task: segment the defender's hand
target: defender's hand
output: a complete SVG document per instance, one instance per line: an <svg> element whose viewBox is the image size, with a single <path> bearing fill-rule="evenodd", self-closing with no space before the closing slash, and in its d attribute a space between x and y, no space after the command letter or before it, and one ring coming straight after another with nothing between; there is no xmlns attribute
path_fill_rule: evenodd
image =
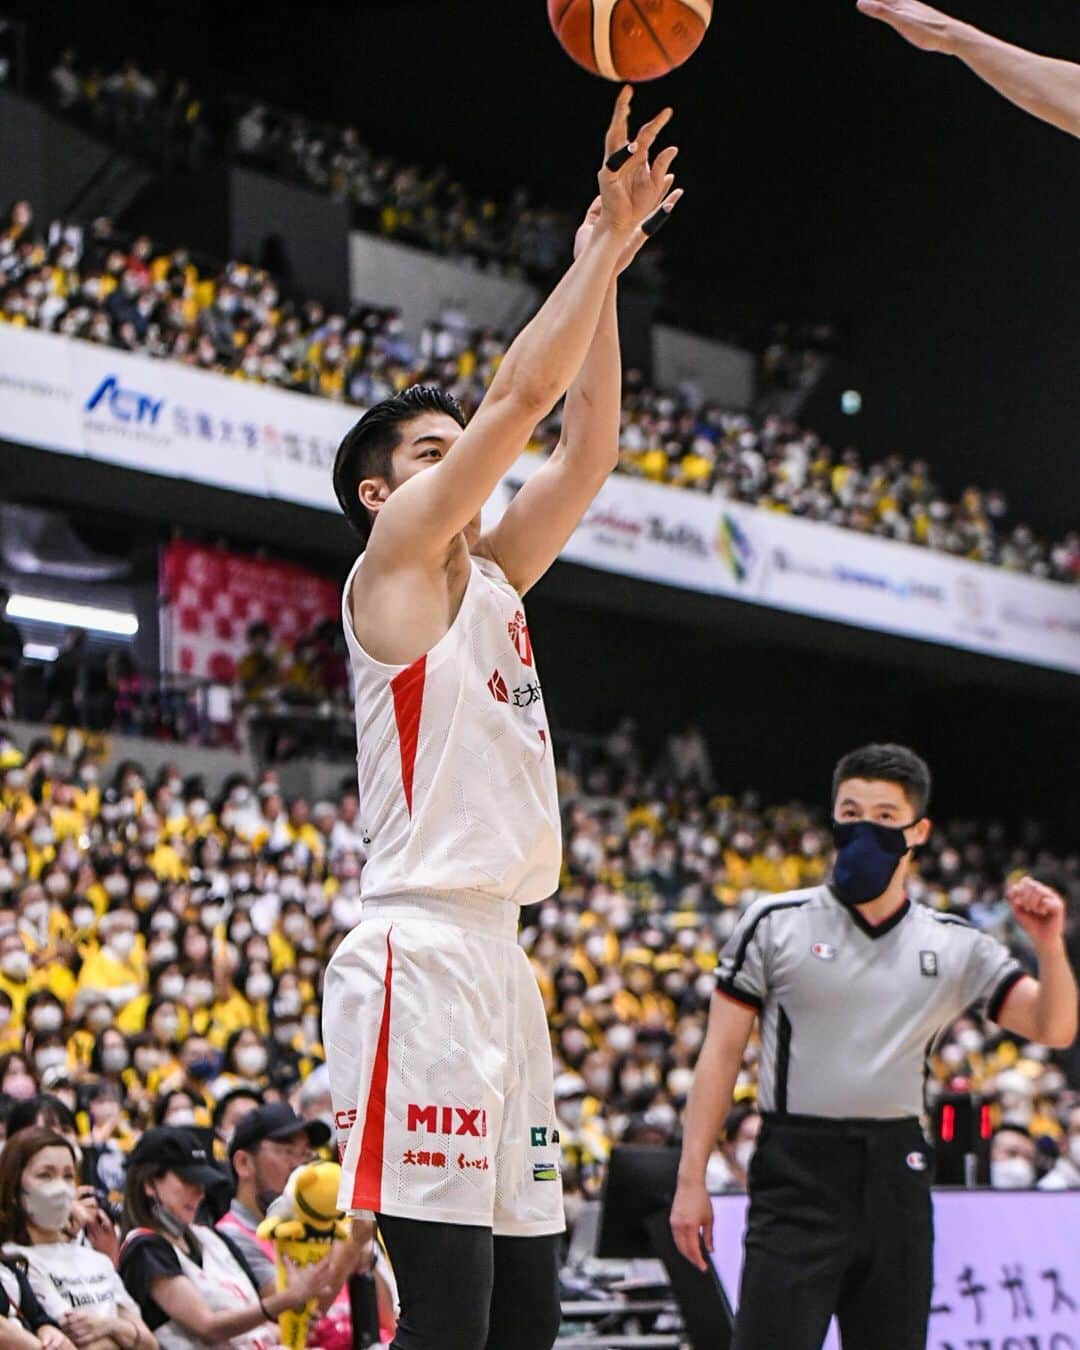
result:
<svg viewBox="0 0 1080 1350"><path fill-rule="evenodd" d="M713 1208L705 1185L703 1181L700 1185L689 1186L680 1184L677 1188L670 1216L670 1225L675 1242L681 1254L693 1265L701 1271L706 1271L708 1267L702 1248L710 1254L713 1250Z"/></svg>
<svg viewBox="0 0 1080 1350"><path fill-rule="evenodd" d="M954 19L917 0L857 0L857 9L866 15L884 22L893 28L911 44L924 51L946 54L955 54L958 34L962 26Z"/></svg>
<svg viewBox="0 0 1080 1350"><path fill-rule="evenodd" d="M605 142L604 163L598 176L601 206L598 223L606 223L614 232L630 236L648 216L655 212L670 194L675 177L668 171L678 152L677 147L667 147L659 153L653 163L649 163L649 154L659 134L672 118L674 112L668 107L640 129L632 142L629 133L629 118L633 92L631 86L624 86L618 97ZM611 156L629 145L635 147L628 159L616 170L608 169L607 162Z"/></svg>
<svg viewBox="0 0 1080 1350"><path fill-rule="evenodd" d="M1007 887L1006 896L1018 924L1028 934L1036 948L1049 946L1063 939L1065 919L1065 902L1057 892L1028 876L1024 876Z"/></svg>

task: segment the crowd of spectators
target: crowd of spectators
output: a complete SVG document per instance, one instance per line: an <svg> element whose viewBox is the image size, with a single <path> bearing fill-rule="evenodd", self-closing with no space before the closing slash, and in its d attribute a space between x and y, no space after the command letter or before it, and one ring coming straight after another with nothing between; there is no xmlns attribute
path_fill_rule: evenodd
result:
<svg viewBox="0 0 1080 1350"><path fill-rule="evenodd" d="M0 235L0 322L48 329L122 349L181 361L189 366L365 406L417 382L436 383L452 391L469 413L476 409L507 348L505 336L492 329L472 329L464 312L449 308L413 341L396 311L363 306L336 313L320 303L286 300L271 274L240 261L206 267L182 249L159 252L147 235L121 240L106 218L87 229L55 222L44 234L34 231L31 207L20 201ZM894 454L872 461L852 447L836 450L812 432L777 414L760 420L707 401L695 389L658 390L638 370L625 372L621 470L690 491L719 493L733 500L1076 585L1080 580L1080 533L1074 531L1053 545L1042 540L1024 523L1012 521L1004 493L970 487L954 502L936 485L927 462ZM561 409L538 429L533 448L548 451L559 438Z"/></svg>
<svg viewBox="0 0 1080 1350"><path fill-rule="evenodd" d="M204 100L194 92L189 81L160 70L146 71L131 57L114 70L81 65L73 48L63 49L48 76L48 100L59 112L86 125L92 131L116 143L149 154L167 169L174 167L198 168L213 146L213 133L207 120Z"/></svg>
<svg viewBox="0 0 1080 1350"><path fill-rule="evenodd" d="M299 115L276 110L256 102L240 112L230 133L234 151L244 161L325 192L351 205L356 224L370 232L411 243L438 254L465 259L503 274L549 277L559 270L569 251L577 221L550 207L534 205L526 188L518 188L507 202L471 191L445 164L429 169L371 150L355 127L328 126Z"/></svg>
<svg viewBox="0 0 1080 1350"><path fill-rule="evenodd" d="M111 72L83 65L71 47L61 53L49 74L49 100L57 110L121 146L149 154L169 167L197 169L211 151L225 151L242 161L349 202L357 227L509 275L549 276L558 269L569 248L576 222L551 206L534 205L526 188L518 187L507 200L470 190L445 164L427 168L371 149L357 128L322 124L309 117L277 109L261 102L242 105L196 95L187 79L161 71L147 72L132 58Z"/></svg>
<svg viewBox="0 0 1080 1350"><path fill-rule="evenodd" d="M1027 524L1012 521L1006 496L1000 491L970 487L954 502L935 484L928 461L894 454L871 460L855 447L834 448L812 431L777 413L759 418L702 399L693 388L659 390L651 386L639 369L625 372L620 470L641 478L702 493L717 493L734 501L1072 584L1080 583L1080 532L1074 530L1053 544L1039 538ZM540 448L552 448L560 435L561 408L539 429Z"/></svg>
<svg viewBox="0 0 1080 1350"><path fill-rule="evenodd" d="M331 1120L320 1035L321 982L328 959L360 915L364 837L356 792L345 785L333 801L287 800L273 769L213 786L167 767L152 779L133 761L107 771L92 743L70 734L68 740L20 746L0 738L0 1121L22 1100L44 1091L60 1097L75 1115L93 1186L117 1199L126 1155L151 1125L191 1123L217 1131L223 1149L235 1120L234 1101L289 1101L307 1117ZM735 799L715 789L706 745L695 729L673 738L655 774L642 774L632 729L623 725L599 753L560 771L565 820L564 868L558 895L525 914L521 939L538 977L550 1020L569 1212L597 1193L613 1142L674 1142L705 1025L718 953L746 904L762 893L818 882L826 876L830 842L820 814L795 804L766 810L752 794ZM931 1090L976 1088L991 1102L996 1123L1026 1130L1040 1171L1070 1179L1070 1136L1080 1133L1080 1095L1054 1057L970 1016L946 1031L933 1062ZM1080 899L1080 856L1049 858L1035 833L1010 841L999 828L960 823L935 836L912 883L912 899L958 913L1008 941L1029 966L1032 957L1002 898L1003 880L1020 867L1052 877L1075 905ZM737 1152L755 1126L736 1118L727 1149L718 1146L709 1176L718 1187L739 1183ZM736 1087L736 1103L750 1109L755 1101L757 1042L751 1041Z"/></svg>
<svg viewBox="0 0 1080 1350"><path fill-rule="evenodd" d="M317 302L297 303L283 297L277 283L266 271L238 261L207 267L182 249L157 253L149 236L119 239L109 219L99 218L87 229L55 222L45 234L35 233L30 205L20 201L0 235L0 321L46 329L125 350L176 360L197 368L365 406L420 380L449 387L467 408L475 407L497 368L506 344L492 330L473 331L461 311L449 309L414 341L406 335L397 311L361 306L337 313Z"/></svg>

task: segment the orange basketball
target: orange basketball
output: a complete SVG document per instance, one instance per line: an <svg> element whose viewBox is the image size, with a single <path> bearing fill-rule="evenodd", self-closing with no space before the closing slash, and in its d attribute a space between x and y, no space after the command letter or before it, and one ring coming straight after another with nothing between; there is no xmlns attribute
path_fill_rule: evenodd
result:
<svg viewBox="0 0 1080 1350"><path fill-rule="evenodd" d="M713 0L548 0L548 12L552 28L564 49L582 67L611 81L635 82L656 79L683 64L700 45L713 15Z"/></svg>

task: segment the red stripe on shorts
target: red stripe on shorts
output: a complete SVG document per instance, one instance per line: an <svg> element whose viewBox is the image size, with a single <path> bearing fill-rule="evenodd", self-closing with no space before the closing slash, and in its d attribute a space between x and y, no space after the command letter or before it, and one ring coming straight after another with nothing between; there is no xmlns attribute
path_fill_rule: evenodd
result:
<svg viewBox="0 0 1080 1350"><path fill-rule="evenodd" d="M377 1211L381 1209L381 1195L384 1154L384 1143L393 958L390 938L391 928L387 934L387 959L384 978L384 999L382 1017L369 1091L361 1144L360 1158L355 1178L353 1194L353 1208Z"/></svg>
<svg viewBox="0 0 1080 1350"><path fill-rule="evenodd" d="M408 811L412 814L413 781L419 729L426 675L426 653L392 679L391 684L399 740L402 782Z"/></svg>

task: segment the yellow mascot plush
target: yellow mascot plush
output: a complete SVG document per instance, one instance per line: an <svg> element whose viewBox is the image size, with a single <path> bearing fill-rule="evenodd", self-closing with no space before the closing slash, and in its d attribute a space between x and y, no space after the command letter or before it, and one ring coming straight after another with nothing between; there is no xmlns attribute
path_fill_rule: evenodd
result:
<svg viewBox="0 0 1080 1350"><path fill-rule="evenodd" d="M337 1197L340 1180L340 1165L334 1162L312 1162L297 1168L289 1178L284 1193L272 1204L257 1231L260 1238L270 1239L276 1249L278 1286L285 1287L289 1265L309 1266L325 1259L335 1242L349 1237L350 1223L337 1208ZM278 1319L281 1343L290 1350L303 1350L310 1327L318 1313L318 1300L312 1299L302 1310L283 1312Z"/></svg>

